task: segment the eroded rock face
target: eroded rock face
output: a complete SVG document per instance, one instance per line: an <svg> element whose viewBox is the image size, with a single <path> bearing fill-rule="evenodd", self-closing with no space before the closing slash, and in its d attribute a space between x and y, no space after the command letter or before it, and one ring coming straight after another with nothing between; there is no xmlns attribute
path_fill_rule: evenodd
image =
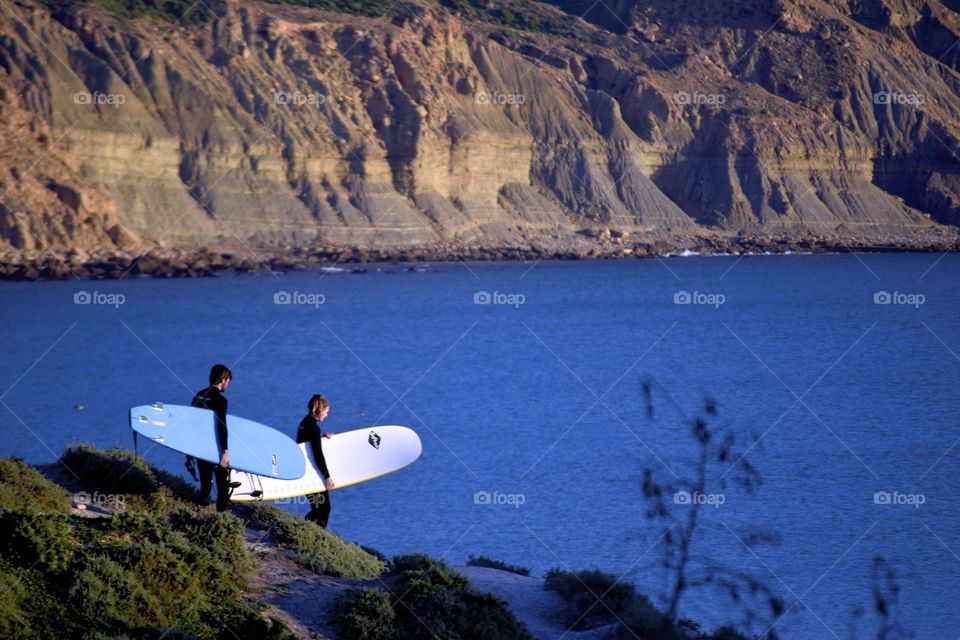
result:
<svg viewBox="0 0 960 640"><path fill-rule="evenodd" d="M838 0L615 3L613 17L590 14L565 37L509 30L459 17L426 0L387 20L324 11L248 2L225 1L213 23L187 28L146 19L120 21L96 6L53 16L44 8L26 0L0 4L0 77L3 89L1 174L9 191L0 214L0 239L21 250L72 246L131 250L143 240L176 245L240 243L263 246L348 245L374 247L530 245L601 227L634 239L744 233L783 238L837 238L866 243L953 233L934 224L956 225L960 208L959 56L945 42L960 35L957 15L939 3L909 0L848 3ZM577 9L577 2L557 2L556 14Z"/></svg>
<svg viewBox="0 0 960 640"><path fill-rule="evenodd" d="M63 141L63 135L54 134L47 122L37 114L23 109L17 99L17 84L9 77L0 76L0 125L4 134L0 137L0 249L9 248L22 252L41 250L65 251L77 248L100 248L115 251L136 251L142 246L141 238L118 216L115 202L103 186L84 176Z"/></svg>

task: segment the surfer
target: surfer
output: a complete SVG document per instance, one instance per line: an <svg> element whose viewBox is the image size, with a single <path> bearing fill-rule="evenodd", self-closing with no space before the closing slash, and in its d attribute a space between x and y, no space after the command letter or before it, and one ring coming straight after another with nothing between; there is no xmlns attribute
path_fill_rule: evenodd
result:
<svg viewBox="0 0 960 640"><path fill-rule="evenodd" d="M218 512L226 511L229 503L229 493L230 461L228 449L227 411L228 407L227 398L223 395L232 379L232 373L225 365L217 364L210 369L209 380L210 386L197 392L192 401L190 406L208 409L214 412L217 443L220 454L219 464L197 459L196 463L199 473L200 490L198 501L202 504L209 504L213 478L216 478L217 493L216 508ZM188 470L191 466L191 458L187 459Z"/></svg>
<svg viewBox="0 0 960 640"><path fill-rule="evenodd" d="M335 486L328 469L322 449L321 438L331 438L333 432L322 432L319 425L328 416L330 405L329 401L320 394L313 394L308 403L308 413L300 422L296 438L296 443L310 443L316 465L323 479L327 492L319 492L308 495L307 500L311 505L311 509L305 518L316 523L323 528L327 527L331 508L330 504L329 493Z"/></svg>

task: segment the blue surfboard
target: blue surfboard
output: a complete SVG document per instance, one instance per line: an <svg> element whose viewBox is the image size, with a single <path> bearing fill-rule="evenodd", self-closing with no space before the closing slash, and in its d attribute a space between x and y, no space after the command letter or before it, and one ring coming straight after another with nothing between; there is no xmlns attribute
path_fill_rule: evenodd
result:
<svg viewBox="0 0 960 640"><path fill-rule="evenodd" d="M151 405L141 405L130 409L130 426L134 432L167 448L210 462L219 463L220 455L216 437L214 412L206 409L177 405L167 405L158 402ZM294 480L301 478L306 470L305 459L298 445L288 436L272 428L244 418L228 415L227 420L229 452L231 467L238 470L279 479Z"/></svg>

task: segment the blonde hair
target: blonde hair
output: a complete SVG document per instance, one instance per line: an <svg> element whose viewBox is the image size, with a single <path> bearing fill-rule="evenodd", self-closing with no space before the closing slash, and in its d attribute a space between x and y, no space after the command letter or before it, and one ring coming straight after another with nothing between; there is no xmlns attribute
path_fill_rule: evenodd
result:
<svg viewBox="0 0 960 640"><path fill-rule="evenodd" d="M310 399L308 403L308 410L311 415L318 413L324 409L329 408L330 404L328 400L321 394L314 394Z"/></svg>

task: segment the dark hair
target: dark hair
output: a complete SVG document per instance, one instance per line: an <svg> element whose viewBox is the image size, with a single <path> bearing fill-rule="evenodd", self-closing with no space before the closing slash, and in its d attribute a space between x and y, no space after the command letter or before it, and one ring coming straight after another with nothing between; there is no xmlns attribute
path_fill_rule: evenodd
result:
<svg viewBox="0 0 960 640"><path fill-rule="evenodd" d="M314 394L310 399L308 403L308 412L312 415L318 411L328 408L330 405L329 401L321 394Z"/></svg>
<svg viewBox="0 0 960 640"><path fill-rule="evenodd" d="M217 385L224 380L232 380L232 373L229 368L222 364L216 364L210 369L209 382L211 386Z"/></svg>

